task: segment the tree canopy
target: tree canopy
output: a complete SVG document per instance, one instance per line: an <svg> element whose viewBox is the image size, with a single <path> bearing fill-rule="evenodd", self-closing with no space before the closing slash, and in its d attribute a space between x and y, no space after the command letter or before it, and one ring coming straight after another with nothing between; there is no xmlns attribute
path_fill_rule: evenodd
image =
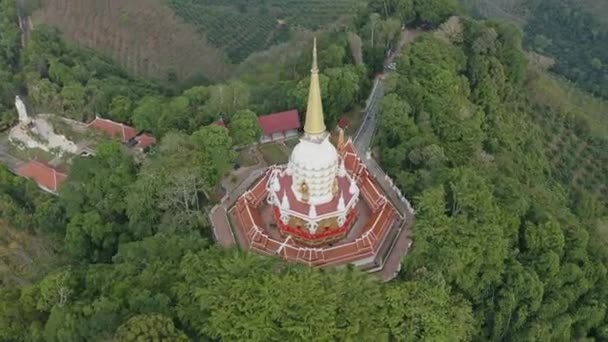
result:
<svg viewBox="0 0 608 342"><path fill-rule="evenodd" d="M280 341L297 340L398 341L608 340L608 255L606 225L605 169L598 160L606 160L605 139L590 134L589 123L577 115L545 106L530 90L537 74L528 67L519 30L509 24L460 18L441 23L459 9L450 1L374 0L361 10L356 29L361 35L365 65L349 63L349 46L343 32L326 33L331 42L319 60L325 63L320 79L329 126L363 99L371 84L370 74L383 68L383 59L400 35L400 24L440 28L426 33L409 45L397 61L397 72L387 75L372 152L417 210L412 247L396 279L385 285L353 267L320 270L234 249L219 248L212 243L208 211L214 203L210 195L231 168L237 155L232 148L257 142L262 133L256 113L305 106L310 63L308 52L277 66L267 63L258 65L259 79L248 73L228 83L193 87L184 91L167 89L133 78L104 58L65 43L55 31L42 27L35 29L26 49L20 48L14 2L0 0L0 111L3 123L15 120L11 102L22 82L36 111L48 110L83 121L97 114L129 123L158 136L159 144L139 163L117 142L99 143L95 156L74 158L69 177L55 197L39 191L34 184L0 167L0 224L54 239L60 259L56 266L32 280L0 287L0 341L130 341L134 340L203 341ZM564 176L579 161L585 168L575 178L591 180L586 188ZM565 135L585 145L580 151L560 141ZM551 153L558 147L573 157L562 160ZM596 158L579 159L590 148ZM212 124L221 117L229 128Z"/></svg>

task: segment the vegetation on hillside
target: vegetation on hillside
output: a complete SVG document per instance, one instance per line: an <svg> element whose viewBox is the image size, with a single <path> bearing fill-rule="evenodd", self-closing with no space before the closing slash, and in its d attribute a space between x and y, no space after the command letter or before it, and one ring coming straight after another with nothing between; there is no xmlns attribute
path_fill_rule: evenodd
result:
<svg viewBox="0 0 608 342"><path fill-rule="evenodd" d="M197 27L200 33L207 37L210 42L225 51L233 63L239 63L252 53L258 51L262 51L278 43L284 42L289 39L292 31L301 28L316 30L323 26L334 24L336 20L354 15L363 2L359 0L338 0L334 1L314 0L276 0L264 1L260 0L250 1L245 0L231 1L205 0L201 1L189 0L166 0L170 7L180 16Z"/></svg>
<svg viewBox="0 0 608 342"><path fill-rule="evenodd" d="M310 59L309 49L290 65L272 69L272 63L260 66L259 81L251 74L230 83L195 87L177 95L130 78L102 60L89 64L94 57L63 43L50 31L41 31L16 64L23 65L31 97L33 84L46 84L36 103L40 108L53 103L53 94L105 94L99 101L100 112L154 132L161 140L143 164L136 164L116 142L101 143L95 156L77 159L57 199L36 190L32 184L0 169L0 215L14 227L44 236L59 236L68 263L28 283L0 287L0 340L15 341L129 341L154 335L174 340L283 341L310 339L380 341L553 340L608 339L608 249L605 243L606 200L584 187L570 187L546 150L558 129L573 131L579 139L592 139L585 121L560 112L527 92L536 81L528 69L519 29L506 24L461 19L441 24L452 13L443 9L448 0L416 1L374 1L360 17L357 28L363 37L365 65L350 65L345 35L336 33L321 37L322 84L329 125L347 108L360 101L369 87L369 72L382 65L382 58L398 37L400 24L406 20L439 27L438 32L422 35L399 59L381 107L376 145L379 159L417 209L414 244L397 279L385 285L352 268L322 271L268 257L213 247L205 210L210 206L209 194L234 161L233 145L253 141L261 132L252 122L262 109L285 109L305 102ZM120 93L104 92L102 86L85 91L91 82L119 86ZM208 124L223 116L229 129ZM606 150L595 149L595 157L605 161ZM66 102L89 105L90 99L77 97L81 102ZM597 167L589 175L606 171ZM59 108L69 115L70 106Z"/></svg>
<svg viewBox="0 0 608 342"><path fill-rule="evenodd" d="M9 0L0 0L0 40L0 131L8 128L16 118L16 114L14 108L15 95L19 92L20 81L16 73L19 66L19 52L21 41L19 26L15 25L17 18L17 13L15 3Z"/></svg>
<svg viewBox="0 0 608 342"><path fill-rule="evenodd" d="M552 70L566 77L582 88L598 96L608 98L608 45L604 42L608 41L608 6L603 2L595 0L575 1L577 0L533 1L511 0L461 0L464 4L483 16L493 18L502 18L519 23L524 29L526 46L553 58L557 61Z"/></svg>
<svg viewBox="0 0 608 342"><path fill-rule="evenodd" d="M198 33L195 27L186 23L169 9L163 0L136 0L124 1L102 0L29 0L25 3L39 2L38 9L33 12L31 16L35 31L41 25L51 26L58 29L68 41L94 50L104 56L111 58L131 73L175 87L186 87L195 84L220 81L228 77L230 70L224 53L206 41L205 36Z"/></svg>

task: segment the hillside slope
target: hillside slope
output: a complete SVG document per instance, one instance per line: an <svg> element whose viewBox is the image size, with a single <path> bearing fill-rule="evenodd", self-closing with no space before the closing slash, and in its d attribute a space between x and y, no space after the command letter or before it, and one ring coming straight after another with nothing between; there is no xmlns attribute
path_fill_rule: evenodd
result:
<svg viewBox="0 0 608 342"><path fill-rule="evenodd" d="M489 18L505 19L516 23L524 30L526 47L538 52L555 58L557 62L551 70L574 82L580 87L598 96L608 98L608 33L608 2L601 0L532 0L528 1L520 0L461 0L464 6L474 15Z"/></svg>
<svg viewBox="0 0 608 342"><path fill-rule="evenodd" d="M321 0L236 0L229 1L212 0L166 0L168 5L179 15L198 28L199 32L207 36L212 44L223 49L233 62L237 63L248 57L251 53L264 50L278 43L288 40L292 31L297 28L303 28L316 30L325 26L334 24L342 19L346 20L355 14L359 7L366 3L362 0L335 0L331 1Z"/></svg>
<svg viewBox="0 0 608 342"><path fill-rule="evenodd" d="M205 42L204 38L191 26L185 23L159 0L43 0L39 9L35 11L32 18L35 25L46 24L58 28L68 40L99 51L117 61L130 71L142 76L162 81L176 78L181 83L192 77L203 77L214 81L221 80L227 75L228 67L221 51Z"/></svg>

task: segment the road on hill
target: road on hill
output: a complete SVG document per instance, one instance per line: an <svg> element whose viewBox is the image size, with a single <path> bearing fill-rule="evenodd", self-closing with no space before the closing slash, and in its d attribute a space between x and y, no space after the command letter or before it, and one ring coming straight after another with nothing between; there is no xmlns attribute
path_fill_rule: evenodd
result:
<svg viewBox="0 0 608 342"><path fill-rule="evenodd" d="M413 42L422 32L417 30L404 30L398 44L394 50L389 52L388 56L385 61L383 73L379 74L374 81L374 86L370 95L366 103L365 113L365 117L362 124L357 133L354 140L355 145L359 152L365 154L370 147L377 122L377 114L380 108L380 103L384 95L385 80L390 74L394 72L394 68L390 67L405 46L409 43Z"/></svg>

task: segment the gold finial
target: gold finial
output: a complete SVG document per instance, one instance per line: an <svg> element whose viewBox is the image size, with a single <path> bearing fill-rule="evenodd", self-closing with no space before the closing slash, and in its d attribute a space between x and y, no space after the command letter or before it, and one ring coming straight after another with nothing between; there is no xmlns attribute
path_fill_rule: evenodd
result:
<svg viewBox="0 0 608 342"><path fill-rule="evenodd" d="M338 127L338 132L339 134L337 144L338 149L341 149L345 143L345 139L344 130L340 127Z"/></svg>
<svg viewBox="0 0 608 342"><path fill-rule="evenodd" d="M309 200L309 190L308 186L305 181L301 183L300 187L300 191L302 195L302 201L304 202L308 202Z"/></svg>
<svg viewBox="0 0 608 342"><path fill-rule="evenodd" d="M311 73L309 94L307 108L304 130L308 135L320 135L326 131L326 127L324 123L324 118L320 86L319 73L317 61L317 55L316 38L314 38L313 45L313 57Z"/></svg>
<svg viewBox="0 0 608 342"><path fill-rule="evenodd" d="M338 181L338 177L335 177L332 185L332 194L334 195L338 192L339 188Z"/></svg>

